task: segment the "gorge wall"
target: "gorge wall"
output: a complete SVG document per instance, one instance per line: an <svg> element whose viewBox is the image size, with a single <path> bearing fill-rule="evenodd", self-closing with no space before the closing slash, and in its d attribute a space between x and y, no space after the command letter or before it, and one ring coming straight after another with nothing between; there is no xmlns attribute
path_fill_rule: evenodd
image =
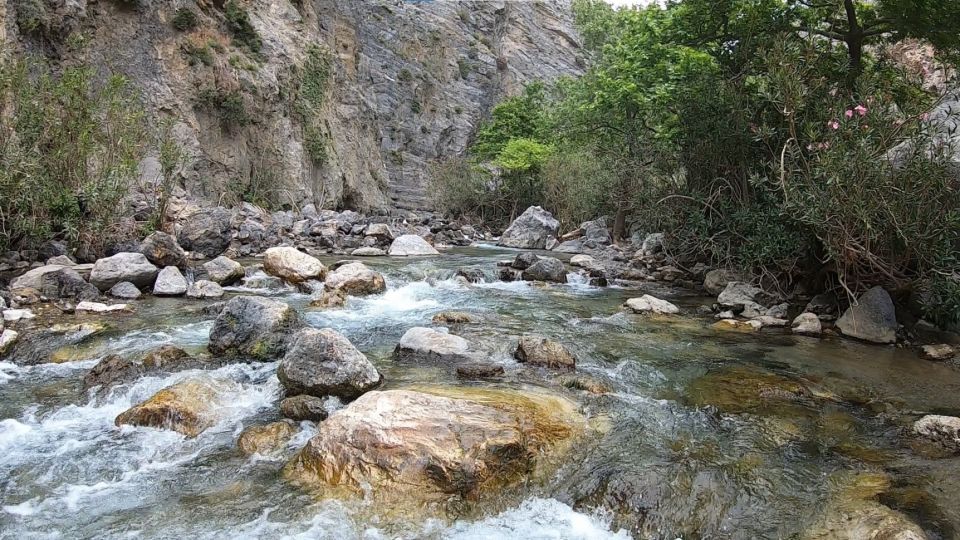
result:
<svg viewBox="0 0 960 540"><path fill-rule="evenodd" d="M122 0L0 0L0 36L6 53L46 58L55 71L65 66L90 65L101 73L120 72L137 87L153 122L165 121L186 153L174 189L175 200L231 205L252 195L296 208L310 202L327 207L363 210L428 208L427 180L432 159L463 153L482 119L499 99L521 89L529 81L579 73L583 60L568 0L508 1L293 0L191 1ZM298 111L298 95L302 94L304 63L319 54L328 67L321 104L309 123ZM236 40L235 5L245 12L262 45L252 48ZM141 183L157 182L159 164L154 156L143 162ZM178 9L194 11L197 25L187 29L175 23ZM319 140L321 157L309 148Z"/></svg>

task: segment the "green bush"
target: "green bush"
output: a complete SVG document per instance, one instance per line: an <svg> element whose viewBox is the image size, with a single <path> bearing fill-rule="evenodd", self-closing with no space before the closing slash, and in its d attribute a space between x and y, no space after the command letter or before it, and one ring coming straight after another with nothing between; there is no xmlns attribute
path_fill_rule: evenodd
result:
<svg viewBox="0 0 960 540"><path fill-rule="evenodd" d="M214 64L214 57L211 47L207 44L199 45L188 42L181 45L181 50L186 57L188 62L192 66L200 65L211 66Z"/></svg>
<svg viewBox="0 0 960 540"><path fill-rule="evenodd" d="M251 120L246 108L242 93L238 90L227 90L215 87L205 87L198 93L197 102L202 107L217 113L222 125L228 129L232 129L248 125Z"/></svg>
<svg viewBox="0 0 960 540"><path fill-rule="evenodd" d="M16 12L16 23L21 33L26 34L33 34L41 32L47 28L49 14L43 0L16 0L14 5Z"/></svg>
<svg viewBox="0 0 960 540"><path fill-rule="evenodd" d="M179 8L176 11L171 21L172 27L181 32L195 29L199 25L199 20L195 12L188 8Z"/></svg>
<svg viewBox="0 0 960 540"><path fill-rule="evenodd" d="M304 148L307 154L316 165L321 166L327 162L327 137L322 126L321 109L325 101L331 73L331 65L328 53L315 45L311 45L308 49L306 58L300 74L296 105L297 111L303 126Z"/></svg>
<svg viewBox="0 0 960 540"><path fill-rule="evenodd" d="M119 223L124 215L124 199L137 176L137 166L145 154L148 137L143 109L134 91L123 77L114 75L100 82L93 70L81 67L66 68L59 76L52 76L44 64L27 61L8 61L0 65L0 153L0 249L29 247L54 236L100 251L108 243L132 233Z"/></svg>
<svg viewBox="0 0 960 540"><path fill-rule="evenodd" d="M224 5L224 13L228 27L233 36L234 43L239 46L244 46L252 52L258 53L262 46L262 41L259 35L251 23L248 12L234 0L229 0Z"/></svg>

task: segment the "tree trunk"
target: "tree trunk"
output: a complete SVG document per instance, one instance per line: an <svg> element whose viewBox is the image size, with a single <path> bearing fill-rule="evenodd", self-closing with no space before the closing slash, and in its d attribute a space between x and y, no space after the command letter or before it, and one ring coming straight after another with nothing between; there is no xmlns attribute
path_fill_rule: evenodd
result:
<svg viewBox="0 0 960 540"><path fill-rule="evenodd" d="M627 197L625 193L622 192L617 202L617 209L614 222L613 231L613 241L618 242L625 238L626 228L627 202Z"/></svg>

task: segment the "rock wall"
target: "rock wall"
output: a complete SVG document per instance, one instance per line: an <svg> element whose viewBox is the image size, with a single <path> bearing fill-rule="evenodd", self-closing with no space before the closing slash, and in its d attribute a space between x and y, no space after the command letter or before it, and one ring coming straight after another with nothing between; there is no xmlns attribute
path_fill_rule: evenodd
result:
<svg viewBox="0 0 960 540"><path fill-rule="evenodd" d="M568 0L508 1L296 0L238 0L263 43L258 53L235 42L229 28L223 0L0 0L0 30L5 50L45 56L54 67L87 63L102 72L122 72L138 87L153 119L167 121L186 154L175 192L176 199L231 205L248 198L298 208L311 202L323 207L361 209L429 209L426 185L432 159L463 153L482 118L501 97L518 91L528 81L578 73L583 62ZM331 63L318 123L327 157L319 163L305 151L304 122L298 113L296 96L309 47L317 47ZM191 9L198 17L198 26L181 32L171 24L179 8ZM154 157L143 162L141 184L157 182L159 165ZM42 9L38 25L23 23L39 4ZM244 123L228 120L238 109L250 120ZM225 95L239 98L225 104Z"/></svg>

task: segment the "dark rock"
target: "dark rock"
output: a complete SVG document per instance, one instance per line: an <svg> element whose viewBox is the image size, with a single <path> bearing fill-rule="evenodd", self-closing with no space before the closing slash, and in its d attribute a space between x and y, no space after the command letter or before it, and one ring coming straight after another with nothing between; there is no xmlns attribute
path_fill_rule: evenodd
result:
<svg viewBox="0 0 960 540"><path fill-rule="evenodd" d="M280 358L285 354L292 335L303 326L303 322L295 310L283 302L259 297L242 296L230 299L217 317L211 330L208 348L214 355L247 357L256 360L269 360Z"/></svg>
<svg viewBox="0 0 960 540"><path fill-rule="evenodd" d="M231 212L225 208L218 207L214 208L203 208L197 209L184 217L177 238L181 246L210 258L218 256L226 250L230 243L232 231L231 222Z"/></svg>
<svg viewBox="0 0 960 540"><path fill-rule="evenodd" d="M324 405L324 401L320 398L313 396L301 394L283 399L280 404L280 413L285 417L297 421L306 421L321 422L327 418L328 413Z"/></svg>
<svg viewBox="0 0 960 540"><path fill-rule="evenodd" d="M128 359L123 358L117 355L109 355L98 362L83 378L83 385L84 391L99 385L102 390L118 384L128 382L135 380L143 374L143 368L138 364Z"/></svg>
<svg viewBox="0 0 960 540"><path fill-rule="evenodd" d="M563 283L567 283L567 271L565 266L560 260L549 257L542 257L522 272L522 278L527 281L539 281Z"/></svg>
<svg viewBox="0 0 960 540"><path fill-rule="evenodd" d="M836 324L837 328L845 335L866 341L877 343L895 343L898 325L893 302L886 290L881 287L875 287L862 294L855 304L850 306Z"/></svg>
<svg viewBox="0 0 960 540"><path fill-rule="evenodd" d="M459 365L456 369L457 378L468 379L483 379L494 378L504 375L504 370L503 366L493 363L476 362Z"/></svg>
<svg viewBox="0 0 960 540"><path fill-rule="evenodd" d="M177 267L184 267L187 259L186 254L173 236L161 231L156 231L145 238L141 243L138 250L153 264L160 267L174 266Z"/></svg>
<svg viewBox="0 0 960 540"><path fill-rule="evenodd" d="M574 369L576 364L576 357L561 344L540 336L523 336L519 340L514 356L520 363L527 363L533 366L539 366L557 369Z"/></svg>
<svg viewBox="0 0 960 540"><path fill-rule="evenodd" d="M288 395L309 394L317 397L334 396L342 399L351 400L378 386L382 380L382 376L364 355L346 338L332 329L321 329L305 328L294 334L287 352L277 370L277 375Z"/></svg>
<svg viewBox="0 0 960 540"><path fill-rule="evenodd" d="M511 264L511 267L518 270L525 270L538 261L541 258L532 252L526 252L517 255Z"/></svg>
<svg viewBox="0 0 960 540"><path fill-rule="evenodd" d="M99 298L100 292L96 287L87 282L73 269L67 267L43 275L40 280L41 284L39 291L41 295L51 299L73 299L77 301L94 301Z"/></svg>

